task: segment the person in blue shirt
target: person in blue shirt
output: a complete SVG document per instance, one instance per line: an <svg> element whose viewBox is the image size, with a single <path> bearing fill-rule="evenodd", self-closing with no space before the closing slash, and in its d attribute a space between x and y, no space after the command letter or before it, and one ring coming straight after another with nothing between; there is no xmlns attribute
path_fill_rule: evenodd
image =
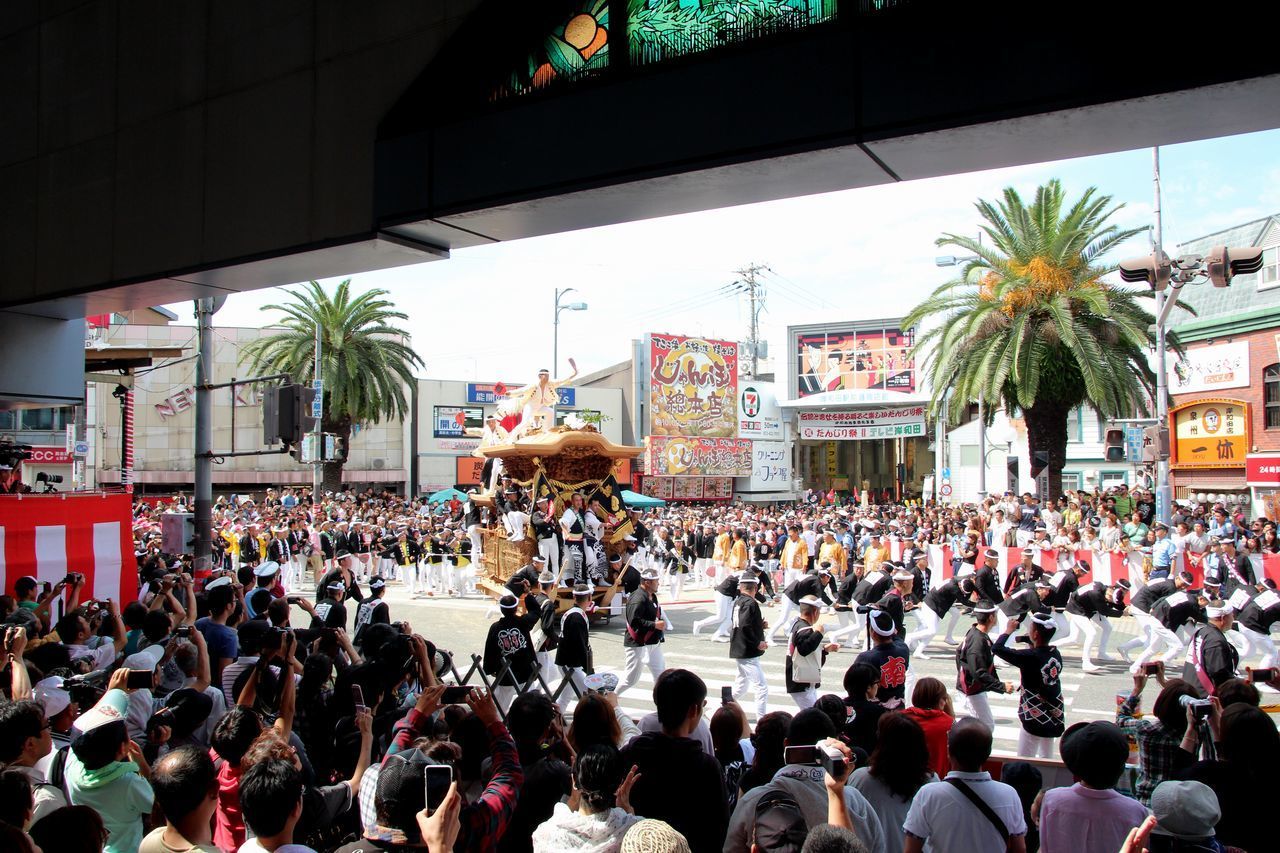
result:
<svg viewBox="0 0 1280 853"><path fill-rule="evenodd" d="M1177 547L1170 537L1168 527L1162 522L1156 521L1152 527L1156 538L1152 548L1152 570L1150 574L1150 579L1166 578L1171 575L1177 554Z"/></svg>
<svg viewBox="0 0 1280 853"><path fill-rule="evenodd" d="M1219 537L1224 540L1231 539L1233 541L1236 535L1236 530L1227 513L1223 508L1216 508L1213 512L1212 520L1210 522L1209 531L1210 535Z"/></svg>

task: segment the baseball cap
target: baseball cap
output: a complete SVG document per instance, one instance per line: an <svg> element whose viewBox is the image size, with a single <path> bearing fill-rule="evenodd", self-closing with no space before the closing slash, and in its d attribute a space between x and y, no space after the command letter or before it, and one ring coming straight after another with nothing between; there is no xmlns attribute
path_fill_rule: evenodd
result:
<svg viewBox="0 0 1280 853"><path fill-rule="evenodd" d="M1152 793L1150 805L1158 825L1152 830L1153 834L1186 839L1196 839L1209 838L1215 836L1215 828L1221 817L1221 811L1217 796L1213 790L1203 783L1195 781L1166 781L1158 785Z"/></svg>
<svg viewBox="0 0 1280 853"><path fill-rule="evenodd" d="M776 790L768 792L757 801L755 809L754 838L755 844L771 853L799 853L809 832L807 822L797 801L785 791Z"/></svg>
<svg viewBox="0 0 1280 853"><path fill-rule="evenodd" d="M106 692L96 705L80 716L73 724L73 730L79 734L83 734L105 725L117 722L125 723L128 704L128 694L122 690L112 689Z"/></svg>
<svg viewBox="0 0 1280 853"><path fill-rule="evenodd" d="M58 676L51 676L34 684L33 693L35 700L41 704L47 719L51 719L66 709L71 703L70 694L63 687L63 679Z"/></svg>
<svg viewBox="0 0 1280 853"><path fill-rule="evenodd" d="M279 563L272 561L266 561L254 568L254 575L257 577L268 577L276 574L279 570Z"/></svg>
<svg viewBox="0 0 1280 853"><path fill-rule="evenodd" d="M415 815L426 807L426 794L424 784L424 767L439 764L418 747L386 757L378 776L375 797L377 813L389 821L391 828L402 830L410 841L417 841L420 837Z"/></svg>

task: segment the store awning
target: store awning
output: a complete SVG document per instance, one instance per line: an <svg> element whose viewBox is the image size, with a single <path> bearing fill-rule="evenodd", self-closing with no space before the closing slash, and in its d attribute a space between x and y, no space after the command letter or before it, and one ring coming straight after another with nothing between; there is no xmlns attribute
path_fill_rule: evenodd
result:
<svg viewBox="0 0 1280 853"><path fill-rule="evenodd" d="M786 409L812 409L845 408L876 405L911 404L928 403L930 398L921 392L907 393L877 389L852 389L822 392L796 399L779 401L779 407Z"/></svg>

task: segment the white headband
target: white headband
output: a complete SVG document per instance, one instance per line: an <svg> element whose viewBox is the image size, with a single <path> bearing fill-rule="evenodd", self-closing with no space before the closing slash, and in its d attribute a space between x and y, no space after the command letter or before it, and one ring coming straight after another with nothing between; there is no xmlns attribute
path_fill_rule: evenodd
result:
<svg viewBox="0 0 1280 853"><path fill-rule="evenodd" d="M872 610L870 614L870 626L872 631L878 635L885 637L894 636L897 632L891 616L883 611L877 610ZM890 618L889 629L882 629L878 623L878 619L883 616Z"/></svg>

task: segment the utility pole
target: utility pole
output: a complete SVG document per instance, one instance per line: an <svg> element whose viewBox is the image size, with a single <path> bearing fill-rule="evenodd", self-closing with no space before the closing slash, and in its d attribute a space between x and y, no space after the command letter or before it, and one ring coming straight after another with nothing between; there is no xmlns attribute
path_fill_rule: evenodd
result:
<svg viewBox="0 0 1280 853"><path fill-rule="evenodd" d="M764 283L757 280L757 275L762 272L773 272L769 266L753 263L746 267L735 271L742 279L734 283L737 289L747 294L750 302L749 337L751 352L751 362L750 377L755 378L758 373L759 339L759 312L764 308Z"/></svg>
<svg viewBox="0 0 1280 853"><path fill-rule="evenodd" d="M1176 300L1176 292L1171 296L1164 287L1155 290L1156 310L1156 352L1157 356L1156 375L1156 406L1158 425L1168 425L1168 400L1166 359L1165 302L1172 297ZM1159 452L1156 463L1156 518L1167 526L1171 517L1172 491L1169 482L1170 467L1168 456ZM1157 260L1163 257L1162 242L1161 187L1159 151L1158 146L1153 148L1153 178L1154 200L1153 255Z"/></svg>
<svg viewBox="0 0 1280 853"><path fill-rule="evenodd" d="M315 330L314 353L313 388L315 392L313 411L317 408L320 414L314 420L314 445L313 484L312 497L313 505L318 502L322 492L324 470L323 427L322 423L323 403L322 341L321 325L317 322Z"/></svg>
<svg viewBox="0 0 1280 853"><path fill-rule="evenodd" d="M211 387L213 363L212 317L225 301L225 297L195 299L195 316L197 323L197 347L194 452L194 513L193 517L195 537L193 567L197 575L212 570L212 412ZM235 403L233 390L232 406Z"/></svg>

